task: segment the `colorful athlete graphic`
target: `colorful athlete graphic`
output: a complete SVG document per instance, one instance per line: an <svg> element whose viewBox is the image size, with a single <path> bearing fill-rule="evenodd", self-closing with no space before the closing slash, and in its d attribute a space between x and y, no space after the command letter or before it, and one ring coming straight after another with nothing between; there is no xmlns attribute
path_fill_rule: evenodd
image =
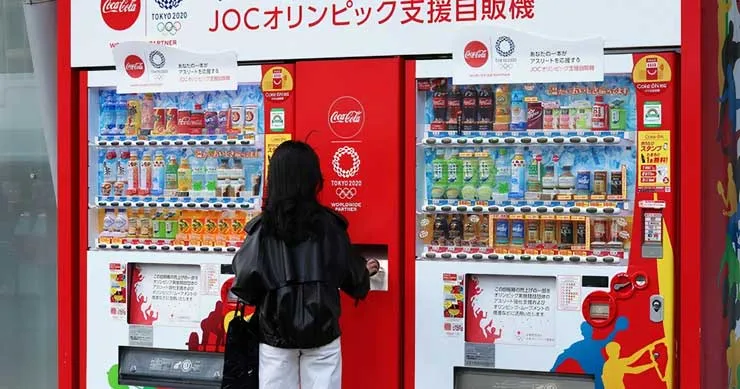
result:
<svg viewBox="0 0 740 389"><path fill-rule="evenodd" d="M554 364L552 371L556 371L566 360L571 359L577 363L583 373L592 374L595 379L594 389L603 389L602 377L602 373L605 363L605 359L602 350L610 344L617 344L612 342L618 333L625 330L629 327L629 320L625 317L619 317L611 333L605 339L595 339L592 326L584 321L581 325L581 332L583 336L583 340L576 342L560 354Z"/></svg>
<svg viewBox="0 0 740 389"><path fill-rule="evenodd" d="M726 163L726 178L716 184L718 194L722 202L722 215L727 218L724 249L720 261L718 279L723 295L723 314L726 321L727 334L726 355L728 374L727 388L732 389L740 389L740 340L736 334L738 321L740 317L740 263L738 259L740 236L738 229L740 218L737 211L738 205L738 188L740 184L738 136L737 110L740 106L736 88L735 72L737 62L740 57L740 38L735 31L740 22L737 3L729 0L718 0L717 14L718 28L718 84L720 88L719 105L719 114L716 140L720 144Z"/></svg>
<svg viewBox="0 0 740 389"><path fill-rule="evenodd" d="M663 382L666 379L661 371L658 363L653 356L653 351L657 345L664 343L666 339L661 339L641 349L629 356L623 357L620 355L621 348L620 344L613 342L608 343L605 348L607 359L603 366L603 372L601 376L602 381L606 389L625 389L624 379L625 375L630 374L636 375L644 372L654 367L658 375ZM650 362L645 364L633 365L641 359L643 359L646 353L650 353Z"/></svg>

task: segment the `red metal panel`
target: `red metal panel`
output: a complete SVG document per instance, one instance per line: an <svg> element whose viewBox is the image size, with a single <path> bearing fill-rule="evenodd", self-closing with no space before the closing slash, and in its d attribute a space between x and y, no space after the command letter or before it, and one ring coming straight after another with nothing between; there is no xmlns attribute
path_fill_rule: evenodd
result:
<svg viewBox="0 0 740 389"><path fill-rule="evenodd" d="M701 246L697 243L702 241L701 228L702 222L701 208L697 205L702 203L702 173L702 140L701 133L702 123L702 75L701 62L707 60L702 57L701 26L703 12L701 2L693 0L681 0L682 42L680 61L681 74L680 83L680 113L678 165L679 186L678 201L679 226L677 290L678 339L678 388L701 388L702 381L701 322L702 312L701 293L702 273ZM715 99L717 95L705 97L707 101Z"/></svg>
<svg viewBox="0 0 740 389"><path fill-rule="evenodd" d="M404 249L404 284L403 303L404 311L403 322L404 326L403 363L404 378L403 383L404 388L414 388L415 382L415 274L416 255L415 250L416 213L411 211L416 208L416 182L415 178L416 164L416 98L417 94L416 87L416 62L408 59L405 63L404 82L404 115L405 129L403 138L404 156L403 164L404 198L403 207L404 211L404 231L403 235Z"/></svg>
<svg viewBox="0 0 740 389"><path fill-rule="evenodd" d="M372 292L368 299L356 308L350 299L343 299L343 387L355 389L376 388L390 389L399 388L401 384L401 359L402 339L401 334L402 220L403 214L401 189L402 185L402 99L402 61L398 59L373 59L369 60L343 60L300 62L296 64L296 140L307 140L316 150L321 160L325 181L322 202L339 209L350 220L350 233L354 243L387 245L389 262L389 290L385 292Z"/></svg>
<svg viewBox="0 0 740 389"><path fill-rule="evenodd" d="M77 237L78 232L78 215L75 211L80 187L77 167L78 145L72 129L78 129L76 96L79 83L76 73L71 67L70 15L71 11L70 0L59 0L57 4L57 46L58 50L57 63L57 119L58 191L57 195L58 213L57 227L58 237L57 249L58 315L57 321L58 331L58 388L63 389L77 389L81 387L77 369L80 358L77 340L79 335L77 287L81 282L76 265L79 252Z"/></svg>

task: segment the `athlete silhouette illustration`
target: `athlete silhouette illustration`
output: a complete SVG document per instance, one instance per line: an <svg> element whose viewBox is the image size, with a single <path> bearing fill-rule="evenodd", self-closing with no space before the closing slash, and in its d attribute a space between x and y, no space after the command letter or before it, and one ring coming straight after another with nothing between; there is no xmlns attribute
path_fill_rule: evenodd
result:
<svg viewBox="0 0 740 389"><path fill-rule="evenodd" d="M556 371L557 368L568 359L573 359L579 364L584 373L591 374L595 377L594 389L605 389L601 379L605 361L602 351L606 345L613 341L618 333L627 329L629 325L629 320L625 317L618 317L612 331L605 339L593 339L593 328L586 322L581 323L581 331L583 339L573 344L562 352L557 358L551 371Z"/></svg>
<svg viewBox="0 0 740 389"><path fill-rule="evenodd" d="M606 345L605 350L607 355L607 359L604 364L601 377L605 389L625 389L625 385L623 381L626 374L639 374L651 368L657 368L657 364L654 357L651 355L651 362L643 365L635 366L630 366L643 357L646 352L652 351L657 344L665 342L663 338L644 347L628 357L620 358L621 345L616 342L611 342ZM664 381L664 379L658 370L659 377Z"/></svg>

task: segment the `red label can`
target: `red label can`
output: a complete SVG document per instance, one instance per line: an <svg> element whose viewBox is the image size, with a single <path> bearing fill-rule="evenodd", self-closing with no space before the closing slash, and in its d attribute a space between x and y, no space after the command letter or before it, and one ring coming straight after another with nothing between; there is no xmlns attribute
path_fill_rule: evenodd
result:
<svg viewBox="0 0 740 389"><path fill-rule="evenodd" d="M178 122L177 128L177 132L181 134L190 134L191 110L179 110L177 116Z"/></svg>
<svg viewBox="0 0 740 389"><path fill-rule="evenodd" d="M152 135L164 135L166 131L166 112L165 108L157 107L154 110L153 124Z"/></svg>

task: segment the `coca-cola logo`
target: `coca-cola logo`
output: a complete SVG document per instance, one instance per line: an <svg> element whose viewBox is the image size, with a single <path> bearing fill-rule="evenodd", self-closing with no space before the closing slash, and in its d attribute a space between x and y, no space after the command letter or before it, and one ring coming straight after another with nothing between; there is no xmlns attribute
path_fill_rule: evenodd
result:
<svg viewBox="0 0 740 389"><path fill-rule="evenodd" d="M145 65L143 60L139 56L135 55L130 55L125 58L124 64L124 68L129 77L134 78L140 78L144 74L145 70Z"/></svg>
<svg viewBox="0 0 740 389"><path fill-rule="evenodd" d="M489 51L486 45L479 41L471 41L465 46L464 51L464 59L466 63L470 66L474 68L480 68L488 62L489 56Z"/></svg>
<svg viewBox="0 0 740 389"><path fill-rule="evenodd" d="M101 14L104 21L111 29L119 31L125 30L131 27L135 23L139 16L142 8L141 4L141 0L101 0Z"/></svg>
<svg viewBox="0 0 740 389"><path fill-rule="evenodd" d="M365 122L365 109L359 100L350 96L343 96L336 99L330 106L328 112L328 124L330 129L334 135L341 139L351 139L355 137L361 132Z"/></svg>

